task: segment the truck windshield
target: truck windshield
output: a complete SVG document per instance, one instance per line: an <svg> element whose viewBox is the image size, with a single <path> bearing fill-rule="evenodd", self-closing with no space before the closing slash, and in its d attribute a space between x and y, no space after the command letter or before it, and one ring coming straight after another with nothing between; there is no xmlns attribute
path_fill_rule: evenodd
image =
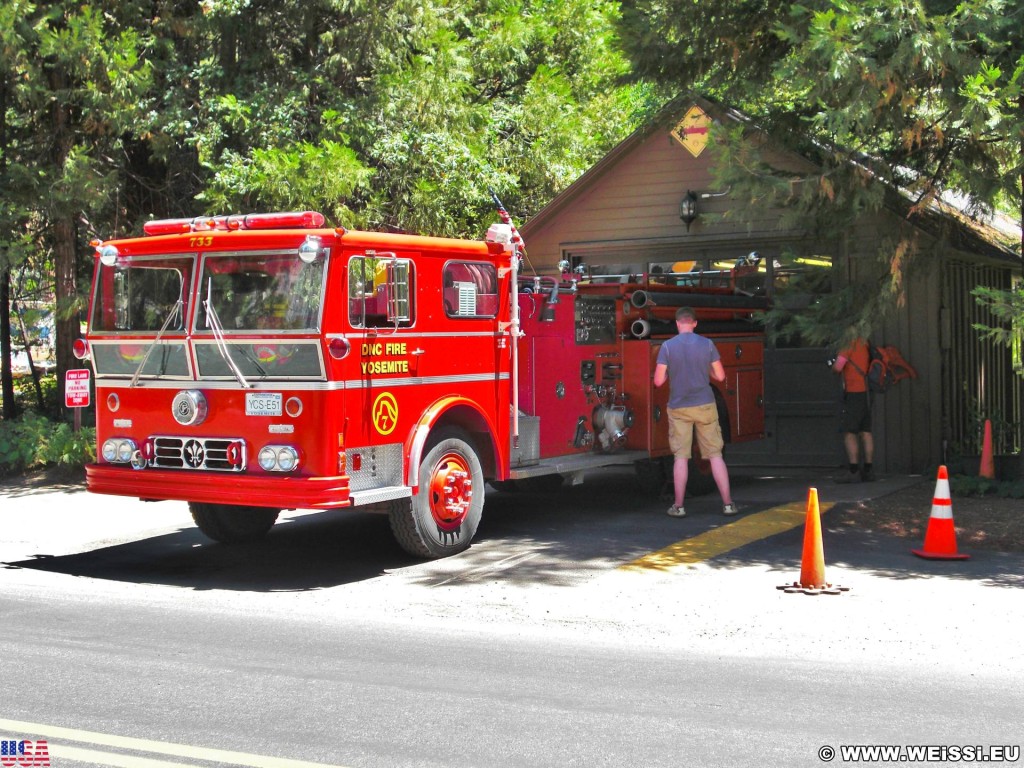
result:
<svg viewBox="0 0 1024 768"><path fill-rule="evenodd" d="M175 256L171 257L136 257L121 258L113 266L101 265L96 280L96 292L90 326L93 332L106 332L155 334L160 331L180 300L184 303L166 328L165 334L184 330L183 319L188 316L189 298L188 294L194 263L193 257Z"/></svg>
<svg viewBox="0 0 1024 768"><path fill-rule="evenodd" d="M209 298L225 334L273 331L314 332L319 329L325 273L325 259L319 259L311 263L301 261L294 251L280 253L253 255L206 255L199 289L203 299ZM196 331L212 331L214 326L209 312L201 310L197 312Z"/></svg>

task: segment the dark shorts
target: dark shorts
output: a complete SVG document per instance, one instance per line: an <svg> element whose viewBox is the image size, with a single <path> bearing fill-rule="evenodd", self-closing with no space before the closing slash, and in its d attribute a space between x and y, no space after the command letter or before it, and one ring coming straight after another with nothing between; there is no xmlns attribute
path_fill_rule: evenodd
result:
<svg viewBox="0 0 1024 768"><path fill-rule="evenodd" d="M871 411L868 393L846 393L844 397L840 420L840 432L849 433L871 432Z"/></svg>

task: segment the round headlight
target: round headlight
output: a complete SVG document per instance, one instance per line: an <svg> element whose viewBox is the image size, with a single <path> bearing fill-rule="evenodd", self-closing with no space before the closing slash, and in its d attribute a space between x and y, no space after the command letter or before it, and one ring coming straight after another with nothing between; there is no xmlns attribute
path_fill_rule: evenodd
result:
<svg viewBox="0 0 1024 768"><path fill-rule="evenodd" d="M266 471L272 471L276 468L277 460L277 456L276 451L270 446L262 448L258 455L258 462L261 468Z"/></svg>
<svg viewBox="0 0 1024 768"><path fill-rule="evenodd" d="M278 467L283 471L291 471L298 465L298 454L296 450L289 446L284 446L279 449L277 453L277 459Z"/></svg>
<svg viewBox="0 0 1024 768"><path fill-rule="evenodd" d="M117 441L111 440L105 440L102 446L102 456L105 462L114 462L117 457Z"/></svg>
<svg viewBox="0 0 1024 768"><path fill-rule="evenodd" d="M118 461L126 463L130 461L135 450L134 444L128 440L123 440L118 443L116 451Z"/></svg>

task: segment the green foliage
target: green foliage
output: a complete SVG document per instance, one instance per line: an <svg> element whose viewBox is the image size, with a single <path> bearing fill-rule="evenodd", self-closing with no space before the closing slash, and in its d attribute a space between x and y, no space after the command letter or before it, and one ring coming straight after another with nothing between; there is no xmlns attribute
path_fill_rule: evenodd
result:
<svg viewBox="0 0 1024 768"><path fill-rule="evenodd" d="M345 203L357 189L365 187L372 172L362 165L351 148L325 140L318 147L306 142L283 148L256 149L245 156L225 152L222 166L216 171L206 191L196 197L217 210L251 210L256 200L270 210L304 210L311 207L311 202L337 224L352 226L352 212Z"/></svg>
<svg viewBox="0 0 1024 768"><path fill-rule="evenodd" d="M0 421L0 475L7 475L48 466L78 467L95 460L96 430L86 427L75 433L67 423L53 421L35 414L29 414L20 419L12 421Z"/></svg>
<svg viewBox="0 0 1024 768"><path fill-rule="evenodd" d="M1002 411L972 398L965 392L963 396L967 399L967 432L962 442L955 442L949 446L955 455L964 456L979 456L983 449L985 425L986 421L991 421L993 446L996 453L1008 453L1013 450L1015 436L1020 432L1021 425L1008 419Z"/></svg>
<svg viewBox="0 0 1024 768"><path fill-rule="evenodd" d="M1013 288L1001 290L979 286L971 292L979 305L988 310L999 325L993 326L977 323L972 326L979 331L982 337L1011 348L1014 365L1018 372L1024 375L1024 315L1024 282Z"/></svg>
<svg viewBox="0 0 1024 768"><path fill-rule="evenodd" d="M671 84L685 84L744 112L751 122L732 130L716 130L711 148L717 188L729 189L738 218L757 220L769 209L783 211L778 226L785 228L799 221L809 235L841 239L854 221L890 206L911 222L918 221L949 192L959 193L972 214L983 214L1006 203L1016 219L1021 211L1021 138L1024 119L1023 6L1004 0L964 0L955 4L910 0L808 0L782 4L756 0L725 0L711 4L688 0L623 0L619 30L636 75ZM877 308L901 302L909 268L922 254L912 226L897 237L878 244L876 298L854 315L854 324L870 328L878 320ZM835 323L850 298L839 293L821 300L838 304L835 310L820 309L817 336L838 342L849 333L849 323ZM779 162L779 151L791 148L814 164ZM781 310L773 321L782 330L790 318ZM809 319L791 332L809 333Z"/></svg>
<svg viewBox="0 0 1024 768"><path fill-rule="evenodd" d="M622 85L627 60L614 49L615 0L468 0L279 0L211 0L189 3L6 0L0 4L0 189L0 267L14 267L19 300L31 284L58 307L57 363L68 367L91 271L89 240L138 234L145 219L288 209L317 209L342 226L479 237L496 218L487 190L493 186L521 224L632 129L656 97L650 85Z"/></svg>
<svg viewBox="0 0 1024 768"><path fill-rule="evenodd" d="M63 403L59 401L62 394L58 385L56 376L52 375L40 376L40 388L42 392L43 404L42 415L54 418L58 416ZM34 382L31 376L27 375L14 380L14 393L15 399L18 404L17 412L35 411L39 410Z"/></svg>
<svg viewBox="0 0 1024 768"><path fill-rule="evenodd" d="M1002 481L973 476L955 475L950 478L950 489L952 495L961 497L990 495L1002 498L1024 499L1024 480Z"/></svg>

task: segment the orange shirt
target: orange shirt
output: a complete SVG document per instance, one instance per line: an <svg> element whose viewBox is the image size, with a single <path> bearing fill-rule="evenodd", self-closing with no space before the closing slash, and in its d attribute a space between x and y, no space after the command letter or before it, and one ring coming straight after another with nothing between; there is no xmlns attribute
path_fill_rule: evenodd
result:
<svg viewBox="0 0 1024 768"><path fill-rule="evenodd" d="M869 349L866 341L858 338L848 347L841 352L840 356L847 360L841 371L846 392L854 393L867 391L866 376L869 363Z"/></svg>

